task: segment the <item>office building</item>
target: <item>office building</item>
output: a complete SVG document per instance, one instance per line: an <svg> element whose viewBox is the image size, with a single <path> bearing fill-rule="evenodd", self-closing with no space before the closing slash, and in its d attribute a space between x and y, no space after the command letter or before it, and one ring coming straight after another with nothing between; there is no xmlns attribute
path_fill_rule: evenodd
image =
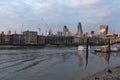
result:
<svg viewBox="0 0 120 80"><path fill-rule="evenodd" d="M24 45L25 41L23 34L12 34L12 44L15 45Z"/></svg>
<svg viewBox="0 0 120 80"><path fill-rule="evenodd" d="M100 25L100 35L104 35L108 34L108 25Z"/></svg>
<svg viewBox="0 0 120 80"><path fill-rule="evenodd" d="M25 41L25 45L37 45L37 32L31 31L24 31L23 33Z"/></svg>
<svg viewBox="0 0 120 80"><path fill-rule="evenodd" d="M82 26L80 22L79 21L77 28L77 33L74 35L78 36L81 36L83 33Z"/></svg>

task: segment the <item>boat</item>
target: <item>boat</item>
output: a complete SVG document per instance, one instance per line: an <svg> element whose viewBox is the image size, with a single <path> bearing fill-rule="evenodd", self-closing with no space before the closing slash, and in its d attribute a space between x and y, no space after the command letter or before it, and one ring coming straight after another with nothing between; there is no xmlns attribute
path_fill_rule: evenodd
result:
<svg viewBox="0 0 120 80"><path fill-rule="evenodd" d="M86 46L80 46L82 45L78 46L78 50L82 51L86 51ZM90 46L89 45L88 50L90 50Z"/></svg>
<svg viewBox="0 0 120 80"><path fill-rule="evenodd" d="M85 49L85 47L83 46L78 46L78 50L82 50L81 51Z"/></svg>
<svg viewBox="0 0 120 80"><path fill-rule="evenodd" d="M94 52L101 52L103 50L99 48L97 49L95 49Z"/></svg>
<svg viewBox="0 0 120 80"><path fill-rule="evenodd" d="M100 47L95 49L94 52L101 52L105 53L109 51L108 46L102 46ZM111 46L110 48L110 52L116 52L120 51L120 48L116 46Z"/></svg>
<svg viewBox="0 0 120 80"><path fill-rule="evenodd" d="M120 48L116 46L114 46L110 48L111 53L112 52L116 52L120 51Z"/></svg>

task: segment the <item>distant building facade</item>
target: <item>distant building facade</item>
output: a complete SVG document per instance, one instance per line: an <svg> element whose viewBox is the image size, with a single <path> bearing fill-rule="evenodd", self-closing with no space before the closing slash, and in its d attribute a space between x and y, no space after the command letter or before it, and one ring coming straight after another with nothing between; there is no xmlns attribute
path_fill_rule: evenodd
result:
<svg viewBox="0 0 120 80"><path fill-rule="evenodd" d="M118 34L119 39L120 38L120 34Z"/></svg>
<svg viewBox="0 0 120 80"><path fill-rule="evenodd" d="M23 33L25 41L25 45L37 45L37 32L31 31L24 31Z"/></svg>
<svg viewBox="0 0 120 80"><path fill-rule="evenodd" d="M58 31L57 34L57 36L62 36L62 31Z"/></svg>
<svg viewBox="0 0 120 80"><path fill-rule="evenodd" d="M95 31L91 31L91 34L94 35L95 33Z"/></svg>
<svg viewBox="0 0 120 80"><path fill-rule="evenodd" d="M12 44L12 36L10 35L4 35L4 44L8 45Z"/></svg>
<svg viewBox="0 0 120 80"><path fill-rule="evenodd" d="M108 25L100 25L100 35L104 35L108 34Z"/></svg>
<svg viewBox="0 0 120 80"><path fill-rule="evenodd" d="M0 33L0 44L2 44L2 37Z"/></svg>
<svg viewBox="0 0 120 80"><path fill-rule="evenodd" d="M38 35L37 38L37 45L45 45L45 38L46 40L45 36L42 36Z"/></svg>
<svg viewBox="0 0 120 80"><path fill-rule="evenodd" d="M5 35L3 31L0 35L0 44L5 44Z"/></svg>
<svg viewBox="0 0 120 80"><path fill-rule="evenodd" d="M12 43L12 36L8 34L4 34L4 33L3 31L0 35L0 44L3 45L11 45Z"/></svg>
<svg viewBox="0 0 120 80"><path fill-rule="evenodd" d="M12 34L12 44L15 45L24 45L25 43L24 35L22 34Z"/></svg>

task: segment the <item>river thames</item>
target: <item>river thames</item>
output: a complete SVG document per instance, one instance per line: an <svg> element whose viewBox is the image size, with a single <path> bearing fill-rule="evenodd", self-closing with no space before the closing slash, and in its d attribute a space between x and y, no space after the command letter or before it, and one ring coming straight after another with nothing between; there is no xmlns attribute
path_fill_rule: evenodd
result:
<svg viewBox="0 0 120 80"><path fill-rule="evenodd" d="M57 46L59 47L47 47L36 49L27 49L4 49L0 50L0 80L80 80L84 78L94 74L103 70L106 68L109 68L120 65L120 53L111 53L110 59L108 61L107 56L107 54L105 53L95 53L89 52L88 58L86 60L86 52L84 51L78 51L78 47L61 47Z"/></svg>

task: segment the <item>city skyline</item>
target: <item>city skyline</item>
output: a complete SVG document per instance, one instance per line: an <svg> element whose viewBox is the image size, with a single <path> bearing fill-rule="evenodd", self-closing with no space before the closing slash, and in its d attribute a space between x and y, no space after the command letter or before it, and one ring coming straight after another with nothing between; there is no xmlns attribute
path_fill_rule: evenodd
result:
<svg viewBox="0 0 120 80"><path fill-rule="evenodd" d="M0 32L3 31L7 32L6 33L11 29L13 34L15 31L21 33L19 32L29 30L38 31L37 28L41 28L42 33L44 33L50 28L56 32L57 30L58 32L59 27L63 27L62 28L66 25L68 28L71 33L72 31L72 34L75 34L77 30L77 26L78 22L81 22L82 24L83 32L89 32L93 30L96 32L94 33L99 33L99 26L103 24L105 24L109 26L109 32L112 32L119 33L120 25L119 21L119 17L120 15L118 11L120 7L119 8L120 1L118 0L112 1L114 0L105 0L107 1L101 0L79 0L73 1L75 0L63 0L65 1L57 0L16 0L11 0L13 1L7 0L1 0L0 3L0 19Z"/></svg>

